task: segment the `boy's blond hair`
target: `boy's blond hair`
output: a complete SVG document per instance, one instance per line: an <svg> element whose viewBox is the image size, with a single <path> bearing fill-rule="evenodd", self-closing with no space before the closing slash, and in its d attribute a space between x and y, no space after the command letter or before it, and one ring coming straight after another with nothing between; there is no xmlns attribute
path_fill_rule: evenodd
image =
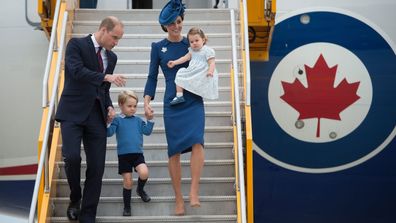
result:
<svg viewBox="0 0 396 223"><path fill-rule="evenodd" d="M123 105L126 102L128 98L133 98L137 101L135 102L138 103L138 98L135 92L131 90L123 90L119 93L118 98L118 103L119 105Z"/></svg>

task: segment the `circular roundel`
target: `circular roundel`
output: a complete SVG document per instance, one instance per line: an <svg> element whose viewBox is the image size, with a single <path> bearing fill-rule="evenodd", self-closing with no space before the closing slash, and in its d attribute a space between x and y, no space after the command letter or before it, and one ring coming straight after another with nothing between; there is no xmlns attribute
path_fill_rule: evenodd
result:
<svg viewBox="0 0 396 223"><path fill-rule="evenodd" d="M339 171L362 163L374 156L389 145L396 135L396 99L396 56L390 42L382 32L368 21L346 12L323 11L305 12L285 18L276 24L272 39L269 61L260 67L256 67L256 72L252 72L252 88L251 101L253 138L255 151L270 161L285 168L302 172L321 173Z"/></svg>

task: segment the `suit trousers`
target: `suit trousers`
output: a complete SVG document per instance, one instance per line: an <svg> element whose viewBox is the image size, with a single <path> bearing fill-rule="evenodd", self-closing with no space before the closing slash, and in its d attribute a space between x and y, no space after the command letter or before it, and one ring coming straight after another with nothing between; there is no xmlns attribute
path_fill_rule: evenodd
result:
<svg viewBox="0 0 396 223"><path fill-rule="evenodd" d="M102 180L105 165L106 145L107 141L105 120L104 122L99 101L96 101L87 119L82 123L76 123L69 121L61 121L62 144L62 153L64 160L66 174L70 189L70 201L73 202L79 201L82 197L81 209L81 213L78 220L82 223L91 222L95 222L96 212L101 192ZM85 180L83 193L81 196L81 188L80 184L81 178L81 141L83 142L87 166L85 174Z"/></svg>

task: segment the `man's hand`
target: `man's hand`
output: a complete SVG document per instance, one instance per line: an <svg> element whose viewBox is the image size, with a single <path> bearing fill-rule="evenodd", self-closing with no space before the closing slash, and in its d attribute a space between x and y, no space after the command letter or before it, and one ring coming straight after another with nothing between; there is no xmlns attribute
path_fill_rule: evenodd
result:
<svg viewBox="0 0 396 223"><path fill-rule="evenodd" d="M108 110L107 120L107 124L110 124L113 120L116 114L116 113L113 107L109 106L107 110Z"/></svg>
<svg viewBox="0 0 396 223"><path fill-rule="evenodd" d="M105 81L112 83L114 83L116 86L121 87L125 86L126 81L126 77L122 75L118 74L114 74L112 75L106 74L104 80Z"/></svg>

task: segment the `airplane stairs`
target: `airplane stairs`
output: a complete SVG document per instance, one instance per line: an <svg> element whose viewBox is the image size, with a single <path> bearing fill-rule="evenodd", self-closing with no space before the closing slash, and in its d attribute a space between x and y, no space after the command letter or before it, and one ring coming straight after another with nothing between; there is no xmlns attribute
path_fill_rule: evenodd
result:
<svg viewBox="0 0 396 223"><path fill-rule="evenodd" d="M136 174L134 174L134 185L132 191L132 217L122 217L123 204L122 195L122 179L117 170L117 155L115 137L108 138L106 162L102 191L98 208L97 217L97 222L215 222L222 223L237 222L237 199L235 186L236 182L234 156L234 135L233 131L230 72L232 61L232 51L230 9L187 9L184 23L183 32L187 33L190 27L195 26L201 27L209 37L208 45L214 48L216 52L216 64L219 75L219 100L205 100L206 123L205 136L205 162L200 185L201 208L189 208L188 203L188 196L190 183L189 166L189 154L182 155L182 188L186 205L186 216L174 216L174 197L167 166L166 142L163 122L162 101L164 90L164 79L162 73L159 77L156 98L151 104L155 110L155 124L153 134L144 138L144 149L146 161L150 172L150 177L145 189L153 199L148 203L142 202L135 192L136 186ZM117 11L78 9L75 13L72 37L82 37L97 30L100 21L104 16L114 15L120 18L125 24L125 35L114 50L119 59L115 72L123 74L128 78L126 87L118 87L114 86L110 89L114 107L119 111L116 96L122 89L133 89L142 98L149 65L151 43L165 37L165 33L161 29L157 21L159 10L121 10ZM53 182L56 187L50 199L50 222L69 222L66 216L66 210L69 200L69 190L62 161L56 161L55 176ZM82 149L82 178L84 177L86 164L84 151ZM144 117L142 99L138 106L138 115ZM60 155L61 145L58 150Z"/></svg>

